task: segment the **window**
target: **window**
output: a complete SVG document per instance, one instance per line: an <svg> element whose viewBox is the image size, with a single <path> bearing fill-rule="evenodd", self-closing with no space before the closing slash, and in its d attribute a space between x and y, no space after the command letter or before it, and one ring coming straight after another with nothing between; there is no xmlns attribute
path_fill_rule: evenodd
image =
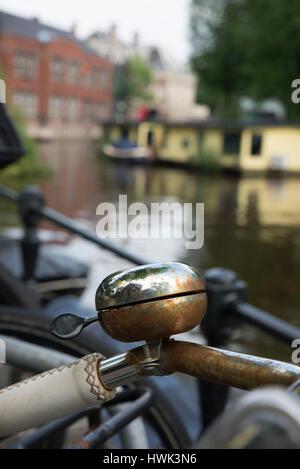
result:
<svg viewBox="0 0 300 469"><path fill-rule="evenodd" d="M151 129L149 132L148 130L147 137L147 146L150 147L152 146L153 142L153 132Z"/></svg>
<svg viewBox="0 0 300 469"><path fill-rule="evenodd" d="M100 70L99 73L99 85L100 89L105 89L107 86L107 71L105 70Z"/></svg>
<svg viewBox="0 0 300 469"><path fill-rule="evenodd" d="M100 120L104 120L106 117L106 115L107 107L105 102L100 102L99 107L99 118Z"/></svg>
<svg viewBox="0 0 300 469"><path fill-rule="evenodd" d="M51 67L51 72L50 70L51 76L51 80L55 82L62 82L63 80L64 67L64 63L63 59L59 58L54 58L51 62L50 69Z"/></svg>
<svg viewBox="0 0 300 469"><path fill-rule="evenodd" d="M253 156L257 156L261 155L262 141L262 136L260 135L253 135L252 138L251 151L251 155Z"/></svg>
<svg viewBox="0 0 300 469"><path fill-rule="evenodd" d="M97 103L94 106L94 120L97 121L105 120L106 117L107 107L106 103L102 101L103 102Z"/></svg>
<svg viewBox="0 0 300 469"><path fill-rule="evenodd" d="M94 87L101 90L105 89L107 86L107 71L102 69L94 68L92 72L90 72L91 75L88 80L88 85L86 86L90 87L93 82L93 87Z"/></svg>
<svg viewBox="0 0 300 469"><path fill-rule="evenodd" d="M240 149L241 133L239 132L226 132L224 135L224 142L223 153L226 154L233 155L237 155L240 153Z"/></svg>
<svg viewBox="0 0 300 469"><path fill-rule="evenodd" d="M92 116L92 108L93 110L92 102L90 100L86 100L88 101L85 101L83 109L83 118L86 120L91 120Z"/></svg>
<svg viewBox="0 0 300 469"><path fill-rule="evenodd" d="M76 121L79 120L80 116L79 117L80 109L80 103L78 99L73 97L71 98L69 98L67 102L67 116L68 120L72 121Z"/></svg>
<svg viewBox="0 0 300 469"><path fill-rule="evenodd" d="M74 85L78 83L79 77L79 65L78 63L73 61L73 62L70 63L69 70L69 83Z"/></svg>
<svg viewBox="0 0 300 469"><path fill-rule="evenodd" d="M55 95L56 96L51 96L49 102L49 113L50 119L57 120L61 119L63 116L63 100L61 96Z"/></svg>
<svg viewBox="0 0 300 469"><path fill-rule="evenodd" d="M21 111L26 117L33 118L37 117L38 111L38 99L37 95L33 92L22 91L18 91L13 94L13 105L19 108Z"/></svg>
<svg viewBox="0 0 300 469"><path fill-rule="evenodd" d="M92 86L93 76L92 72L91 71L87 71L85 75L84 76L84 83L85 87L90 88Z"/></svg>
<svg viewBox="0 0 300 469"><path fill-rule="evenodd" d="M125 125L126 126L122 126L121 129L121 138L124 139L128 139L129 137L129 127Z"/></svg>
<svg viewBox="0 0 300 469"><path fill-rule="evenodd" d="M69 108L68 110L69 98L62 98L61 101L61 108L62 120L64 121L68 121L68 114Z"/></svg>
<svg viewBox="0 0 300 469"><path fill-rule="evenodd" d="M36 78L37 74L38 67L38 63L36 55L32 53L24 51L17 51L14 57L14 72L16 76L26 79L32 79Z"/></svg>

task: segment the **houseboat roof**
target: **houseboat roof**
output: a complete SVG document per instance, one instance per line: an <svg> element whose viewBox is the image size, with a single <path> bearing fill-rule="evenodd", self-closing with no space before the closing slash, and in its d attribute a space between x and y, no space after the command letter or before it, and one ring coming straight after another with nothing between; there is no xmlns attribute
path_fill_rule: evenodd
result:
<svg viewBox="0 0 300 469"><path fill-rule="evenodd" d="M176 122L161 120L142 121L132 120L111 120L102 122L102 125L107 126L113 126L115 125L123 127L130 126L138 126L144 123L162 125L166 127L184 128L189 127L189 128L210 129L214 128L219 129L243 129L249 127L300 127L300 121L267 120L221 120L209 119L211 120L200 121L190 121Z"/></svg>

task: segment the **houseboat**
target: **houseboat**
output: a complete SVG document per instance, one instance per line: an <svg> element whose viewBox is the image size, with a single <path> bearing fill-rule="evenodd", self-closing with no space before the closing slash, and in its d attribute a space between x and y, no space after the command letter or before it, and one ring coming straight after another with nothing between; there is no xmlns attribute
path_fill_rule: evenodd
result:
<svg viewBox="0 0 300 469"><path fill-rule="evenodd" d="M264 173L268 172L300 174L300 123L274 122L252 122L234 121L218 122L214 121L177 123L152 121L140 122L129 121L121 123L107 122L103 125L106 137L112 145L119 140L124 137L136 143L137 147L150 149L153 155L152 161L171 164L191 166L195 165L201 167L201 160L212 160L217 161L222 169L246 173Z"/></svg>

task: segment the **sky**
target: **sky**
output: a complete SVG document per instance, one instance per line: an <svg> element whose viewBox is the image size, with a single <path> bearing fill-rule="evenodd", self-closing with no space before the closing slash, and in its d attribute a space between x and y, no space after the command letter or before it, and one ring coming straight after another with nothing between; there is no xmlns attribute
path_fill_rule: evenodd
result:
<svg viewBox="0 0 300 469"><path fill-rule="evenodd" d="M0 0L0 10L26 17L38 17L41 21L63 29L71 29L72 25L76 25L76 30L78 37L83 38L96 30L107 31L113 23L117 25L120 38L126 41L130 41L137 30L141 41L147 45L159 45L174 60L179 63L184 63L188 58L189 50L188 29L190 0L58 0Z"/></svg>

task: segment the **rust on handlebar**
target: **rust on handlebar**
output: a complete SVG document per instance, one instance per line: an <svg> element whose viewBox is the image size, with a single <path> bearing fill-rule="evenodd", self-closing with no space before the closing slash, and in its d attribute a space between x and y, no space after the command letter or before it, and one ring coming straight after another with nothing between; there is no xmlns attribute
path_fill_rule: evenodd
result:
<svg viewBox="0 0 300 469"><path fill-rule="evenodd" d="M286 386L290 385L300 378L300 367L282 362L213 348L187 342L174 341L172 340L163 343L159 362L162 368L166 373L179 372L185 373L202 379L219 383L247 390L266 385L282 385Z"/></svg>

